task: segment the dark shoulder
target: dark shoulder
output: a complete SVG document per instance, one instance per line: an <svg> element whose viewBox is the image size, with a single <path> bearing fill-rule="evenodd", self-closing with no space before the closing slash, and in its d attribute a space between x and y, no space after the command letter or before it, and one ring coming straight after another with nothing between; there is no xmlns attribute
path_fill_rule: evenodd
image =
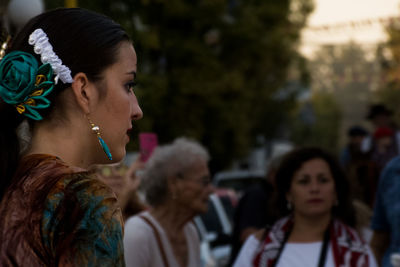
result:
<svg viewBox="0 0 400 267"><path fill-rule="evenodd" d="M266 199L270 197L273 191L272 187L266 180L265 182L254 184L249 187L244 193L242 198L247 199Z"/></svg>
<svg viewBox="0 0 400 267"><path fill-rule="evenodd" d="M396 173L398 176L400 173L400 156L396 156L396 157L389 161L383 171L383 176L385 176L385 174L389 174Z"/></svg>
<svg viewBox="0 0 400 267"><path fill-rule="evenodd" d="M385 167L382 172L379 181L380 186L389 187L387 186L392 187L392 184L398 180L400 176L400 156L398 156L389 161L389 162Z"/></svg>

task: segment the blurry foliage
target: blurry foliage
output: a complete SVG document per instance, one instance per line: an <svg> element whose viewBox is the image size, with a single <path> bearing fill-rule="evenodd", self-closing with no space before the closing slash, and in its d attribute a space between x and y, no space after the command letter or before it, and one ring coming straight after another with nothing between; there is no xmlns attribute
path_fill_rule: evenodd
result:
<svg viewBox="0 0 400 267"><path fill-rule="evenodd" d="M333 153L336 153L337 144L339 132L338 129L340 127L341 115L340 108L331 93L323 91L316 91L309 101L305 101L302 105L299 105L298 110L295 110L292 125L292 139L295 144L300 145L309 145L322 147Z"/></svg>
<svg viewBox="0 0 400 267"><path fill-rule="evenodd" d="M400 100L400 25L398 21L394 21L387 26L386 31L388 35L388 41L380 46L377 51L377 56L381 62L382 72L381 84L375 95L375 103L382 103L395 112L393 118L398 127L400 124L400 110L399 106Z"/></svg>
<svg viewBox="0 0 400 267"><path fill-rule="evenodd" d="M311 91L313 95L311 103L314 108L315 118L315 126L311 127L304 127L310 131L308 139L315 145L320 145L328 148L333 152L337 152L340 147L344 145L348 128L354 125L361 125L365 123L365 117L372 95L372 91L378 86L380 77L380 70L378 62L374 58L369 58L366 52L358 45L354 43L350 43L340 46L325 46L320 48L309 62L309 68L312 80L311 85ZM294 137L298 141L303 140L299 137ZM301 132L300 136L305 133Z"/></svg>
<svg viewBox="0 0 400 267"><path fill-rule="evenodd" d="M297 48L300 31L313 7L312 0L254 0L250 1L230 0L204 0L198 1L176 0L79 0L79 6L100 12L111 17L123 25L132 38L138 55L138 79L139 85L136 92L144 113L144 118L137 123L138 130L157 132L161 143L168 142L178 136L187 136L195 138L209 148L212 158L211 167L215 170L227 166L233 158L244 156L255 141L255 136L261 134L268 138L276 136L280 125L295 104L295 92L290 92L284 97L276 97L279 90L288 86L288 68L297 63L299 76L293 78L301 84L308 82L304 61L297 52ZM47 8L52 8L62 5L64 1L46 0ZM299 86L295 91L305 86Z"/></svg>

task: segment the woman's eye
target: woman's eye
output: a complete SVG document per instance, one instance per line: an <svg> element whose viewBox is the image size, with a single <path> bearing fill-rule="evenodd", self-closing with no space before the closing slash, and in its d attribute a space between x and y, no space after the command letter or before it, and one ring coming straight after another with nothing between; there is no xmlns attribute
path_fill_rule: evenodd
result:
<svg viewBox="0 0 400 267"><path fill-rule="evenodd" d="M320 178L320 182L322 183L326 183L330 181L326 178L324 177L322 178Z"/></svg>
<svg viewBox="0 0 400 267"><path fill-rule="evenodd" d="M329 180L326 176L322 175L318 176L318 178L319 182L324 183L330 182L329 181Z"/></svg>
<svg viewBox="0 0 400 267"><path fill-rule="evenodd" d="M130 82L125 85L128 92L133 92L133 88L137 85L137 83L133 81L131 82Z"/></svg>
<svg viewBox="0 0 400 267"><path fill-rule="evenodd" d="M299 178L298 183L304 185L308 183L308 179L306 179L302 178L304 179L300 179Z"/></svg>

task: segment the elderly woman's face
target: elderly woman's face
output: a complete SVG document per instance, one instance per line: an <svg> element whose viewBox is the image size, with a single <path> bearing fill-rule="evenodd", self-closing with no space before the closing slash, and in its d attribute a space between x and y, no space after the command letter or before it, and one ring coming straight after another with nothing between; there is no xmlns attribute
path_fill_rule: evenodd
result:
<svg viewBox="0 0 400 267"><path fill-rule="evenodd" d="M209 196L212 192L213 188L210 182L210 175L206 160L198 160L193 166L184 173L183 179L179 179L180 187L177 197L179 204L197 214L206 212L208 207L208 202Z"/></svg>
<svg viewBox="0 0 400 267"><path fill-rule="evenodd" d="M292 204L294 213L296 216L296 213L303 216L317 216L330 214L332 208L337 201L335 186L335 182L327 162L319 158L317 158L304 162L300 169L296 171L292 180L290 189L286 196L288 201Z"/></svg>

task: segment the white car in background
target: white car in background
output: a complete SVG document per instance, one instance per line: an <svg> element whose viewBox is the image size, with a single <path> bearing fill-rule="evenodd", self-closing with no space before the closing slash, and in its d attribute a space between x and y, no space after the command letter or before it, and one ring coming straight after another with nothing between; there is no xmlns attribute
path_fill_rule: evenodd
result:
<svg viewBox="0 0 400 267"><path fill-rule="evenodd" d="M227 214L220 198L215 194L211 194L210 196L208 212L200 216L195 217L194 220L196 226L198 230L201 242L201 255L202 267L225 267L229 260L231 249L230 238L232 231L232 227L230 219Z"/></svg>
<svg viewBox="0 0 400 267"><path fill-rule="evenodd" d="M265 179L266 174L266 170L255 169L257 170L241 169L243 170L238 170L224 171L216 173L213 179L213 183L216 188L222 188L233 189L239 196L249 187L255 184L263 182Z"/></svg>

